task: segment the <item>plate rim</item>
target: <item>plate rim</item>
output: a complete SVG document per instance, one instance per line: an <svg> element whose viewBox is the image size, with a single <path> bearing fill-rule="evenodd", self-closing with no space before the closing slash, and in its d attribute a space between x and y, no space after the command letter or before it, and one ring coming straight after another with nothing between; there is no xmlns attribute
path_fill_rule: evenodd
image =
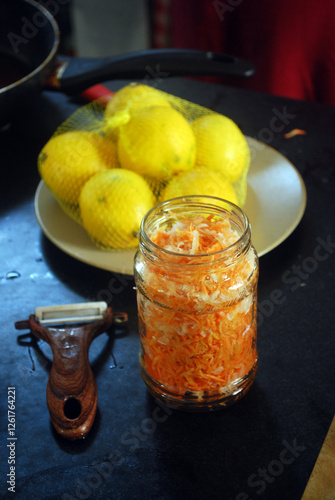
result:
<svg viewBox="0 0 335 500"><path fill-rule="evenodd" d="M282 153L275 148L259 140L249 136L245 136L248 142L250 141L254 143L259 144L266 148L271 150L278 156L288 164L294 171L299 181L302 193L302 203L300 207L300 211L297 213L295 222L283 234L280 238L275 241L272 245L268 245L266 249L261 252L257 252L258 256L260 257L270 252L276 248L292 234L297 227L301 221L305 212L307 204L307 191L305 183L302 176L296 166Z"/></svg>

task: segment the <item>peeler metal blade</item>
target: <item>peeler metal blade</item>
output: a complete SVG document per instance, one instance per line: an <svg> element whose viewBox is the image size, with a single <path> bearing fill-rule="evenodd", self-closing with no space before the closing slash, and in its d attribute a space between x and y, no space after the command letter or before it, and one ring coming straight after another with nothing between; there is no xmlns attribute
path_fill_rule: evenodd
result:
<svg viewBox="0 0 335 500"><path fill-rule="evenodd" d="M107 312L108 307L106 302L100 302L78 303L54 306L44 306L35 308L35 318L39 323L41 325L46 325L66 323L92 322L103 319Z"/></svg>

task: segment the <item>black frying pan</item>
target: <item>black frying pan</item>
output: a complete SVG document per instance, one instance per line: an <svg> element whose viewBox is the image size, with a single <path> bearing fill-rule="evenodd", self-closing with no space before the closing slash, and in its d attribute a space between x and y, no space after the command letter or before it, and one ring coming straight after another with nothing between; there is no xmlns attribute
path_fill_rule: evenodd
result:
<svg viewBox="0 0 335 500"><path fill-rule="evenodd" d="M57 58L59 42L59 29L52 15L43 7L32 0L0 0L0 126L12 120L16 114L44 88L58 90L74 96L95 84L114 79L138 79L170 76L207 75L250 77L254 72L254 68L250 63L228 55L202 51L178 49L149 50L125 54L108 58ZM58 0L54 0L56 6Z"/></svg>

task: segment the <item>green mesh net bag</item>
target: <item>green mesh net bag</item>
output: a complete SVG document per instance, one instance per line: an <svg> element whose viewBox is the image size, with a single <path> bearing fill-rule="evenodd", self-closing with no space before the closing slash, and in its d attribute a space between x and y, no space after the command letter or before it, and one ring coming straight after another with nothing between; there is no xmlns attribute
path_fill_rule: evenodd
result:
<svg viewBox="0 0 335 500"><path fill-rule="evenodd" d="M63 210L78 223L83 226L94 243L102 249L115 250L135 248L138 243L138 235L142 218L156 203L179 196L190 195L211 195L226 199L243 207L247 193L247 176L250 163L250 151L246 140L239 128L231 119L211 110L146 85L132 83L120 89L106 105L100 100L89 103L76 111L58 128L39 154L38 167L40 175L57 200Z"/></svg>

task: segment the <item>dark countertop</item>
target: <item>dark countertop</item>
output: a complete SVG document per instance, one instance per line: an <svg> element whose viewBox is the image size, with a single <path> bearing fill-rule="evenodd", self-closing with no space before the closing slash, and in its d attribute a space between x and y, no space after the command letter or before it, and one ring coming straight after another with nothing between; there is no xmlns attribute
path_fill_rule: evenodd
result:
<svg viewBox="0 0 335 500"><path fill-rule="evenodd" d="M159 88L223 113L235 120L245 134L262 140L285 155L299 170L307 187L307 206L305 214L297 229L278 247L260 258L259 303L263 310L258 333L259 367L255 382L249 393L234 406L217 412L194 414L161 408L148 394L139 374L138 359L139 344L134 283L131 277L108 272L78 261L59 250L42 234L34 214L33 199L39 180L36 165L37 154L58 125L78 107L78 103L61 94L44 92L33 112L25 113L21 122L0 133L1 171L0 229L1 245L0 271L1 303L0 334L3 347L1 365L1 498L32 499L195 499L246 500L251 499L296 500L301 498L335 412L334 323L334 213L335 109L329 106L286 99L188 79L159 79ZM110 290L110 305L116 310L129 313L129 323L97 338L91 346L90 359L99 390L98 413L91 432L85 440L70 443L57 435L50 424L45 395L52 354L48 345L14 329L14 322L28 317L37 306L96 300L102 290ZM7 386L16 388L16 495L7 492L8 455ZM285 128L280 132L272 130L273 116L284 115ZM307 135L286 139L283 134L294 128L306 129ZM275 290L280 290L284 300L274 304ZM107 85L114 91L126 82L117 81Z"/></svg>

